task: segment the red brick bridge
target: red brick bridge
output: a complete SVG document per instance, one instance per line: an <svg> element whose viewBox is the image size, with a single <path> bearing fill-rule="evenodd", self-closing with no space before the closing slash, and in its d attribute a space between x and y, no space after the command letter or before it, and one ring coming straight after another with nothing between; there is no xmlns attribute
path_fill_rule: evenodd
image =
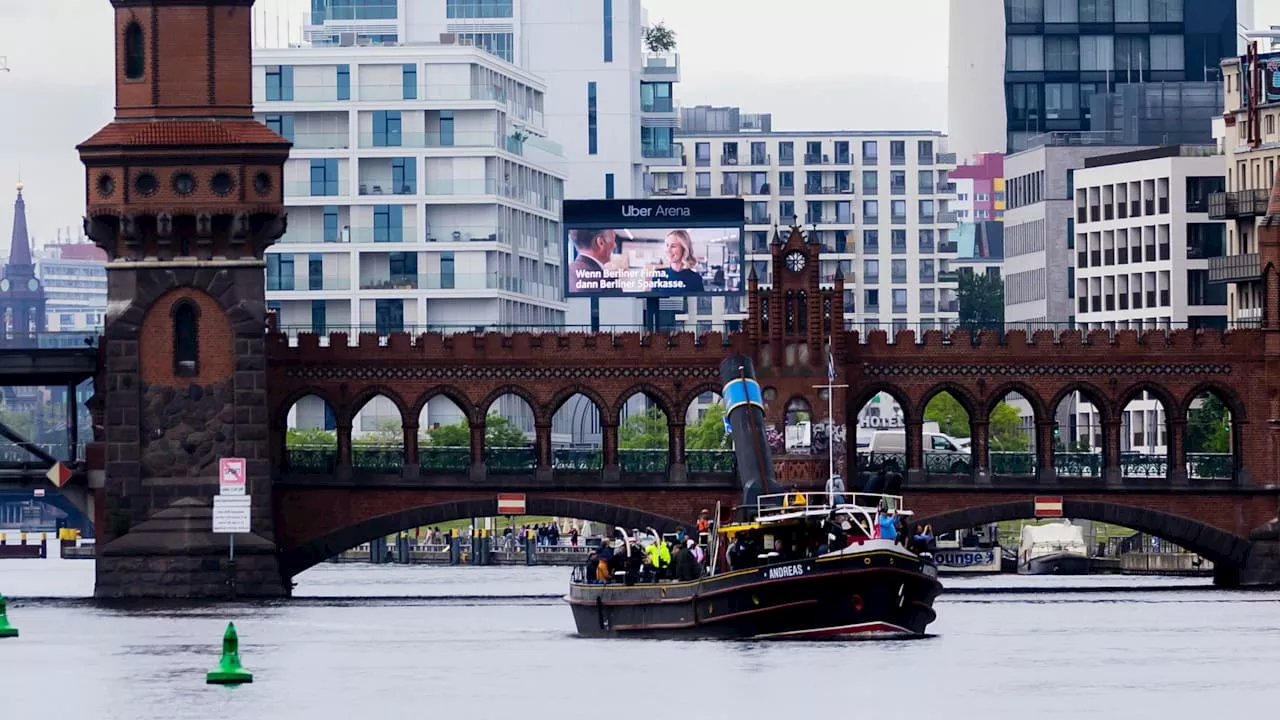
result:
<svg viewBox="0 0 1280 720"><path fill-rule="evenodd" d="M730 352L752 356L767 400L766 423L782 428L788 406L802 399L816 422L825 422L826 357L829 328L843 328L840 279L824 288L815 272L789 278L779 259L789 252L818 253L798 232L773 247L779 282L771 291L752 286L744 331L732 334L454 334L329 336L269 334L267 344L271 458L280 471L274 482L275 536L288 575L352 546L404 529L460 518L495 515L497 491L526 492L529 513L576 517L620 525L670 527L691 521L698 509L740 499L731 456L685 448L686 416L701 394L719 390L718 364ZM908 504L940 531L1030 516L1036 495L1062 495L1071 517L1111 522L1163 537L1230 567L1246 564L1250 532L1276 517L1275 461L1276 433L1267 378L1266 330L1168 332L1006 332L900 332L891 342L886 333L833 332L832 345L838 376L833 422L840 427L878 393L890 394L902 408L908 446L899 454ZM970 418L972 468L924 447L924 415L931 398L949 392ZM575 394L587 398L599 412L603 446L589 465L552 446L552 417ZM1120 451L1124 408L1145 394L1165 408L1167 454L1135 459ZM336 447L321 451L286 448L283 430L294 403L308 395L322 398L336 418ZM989 416L1014 392L1034 413L1034 452L991 453ZM631 451L618 447L626 403L640 392L668 418L666 450ZM486 422L498 399L509 394L522 398L534 417L533 443L523 448L485 448ZM1097 409L1102 452L1063 452L1054 410L1077 391ZM470 425L470 445L464 448L419 447L421 410L438 395L452 400ZM1187 451L1188 416L1196 402L1212 395L1229 412L1230 453ZM352 443L353 419L377 395L398 408L404 440L395 447L364 448ZM826 451L796 456L777 447L774 466L779 484L816 487L826 478ZM863 455L836 435L841 467L871 468L886 459Z"/></svg>

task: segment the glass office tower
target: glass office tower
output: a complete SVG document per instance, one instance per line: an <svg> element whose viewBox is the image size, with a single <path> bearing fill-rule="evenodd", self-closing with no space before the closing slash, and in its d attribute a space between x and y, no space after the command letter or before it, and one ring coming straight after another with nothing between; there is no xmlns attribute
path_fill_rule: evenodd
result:
<svg viewBox="0 0 1280 720"><path fill-rule="evenodd" d="M1117 85L1144 82L1217 81L1220 58L1236 54L1236 3L1226 0L1005 0L1006 40L1005 83L1008 145L1011 153L1027 148L1029 138L1048 132L1090 131L1090 98L1096 94L1115 90Z"/></svg>

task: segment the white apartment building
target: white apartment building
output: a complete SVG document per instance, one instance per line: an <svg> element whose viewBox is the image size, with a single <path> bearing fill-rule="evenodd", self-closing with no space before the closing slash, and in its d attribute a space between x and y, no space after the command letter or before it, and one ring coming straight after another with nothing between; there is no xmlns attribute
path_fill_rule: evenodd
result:
<svg viewBox="0 0 1280 720"><path fill-rule="evenodd" d="M758 132L744 129L698 133L683 125L678 143L682 152L665 164L654 164L647 180L651 194L745 198L745 239L747 258L762 287L771 284L770 244L776 232L796 222L815 234L824 247L821 263L822 283L832 283L838 270L843 273L845 285L844 310L848 328L885 330L943 328L958 319L957 282L952 264L957 250L949 235L957 222L949 206L955 193L946 176L955 166L955 155L946 151L946 136L928 131L806 132ZM741 298L690 298L685 313L677 318L702 330L733 328L746 314Z"/></svg>
<svg viewBox="0 0 1280 720"><path fill-rule="evenodd" d="M647 21L640 0L312 0L312 12L303 31L308 42L341 45L454 43L478 47L538 78L544 91L542 111L550 139L562 147L567 164L564 196L579 199L643 197L643 168L654 159L669 160L674 154L674 133L678 119L674 103L674 88L679 79L679 62L676 53L647 53L642 40ZM596 300L576 299L569 302L568 324L585 326L605 317L608 325L638 325L643 322L643 301L626 298ZM364 49L346 51L359 57Z"/></svg>
<svg viewBox="0 0 1280 720"><path fill-rule="evenodd" d="M561 210L564 160L556 145L545 138L544 85L536 77L476 47L427 45L351 48L327 46L258 50L254 60L254 100L259 119L295 143L283 175L290 227L267 255L267 297L283 328L324 332L459 330L483 326L553 327L564 323ZM391 403L380 397L363 410L354 430L373 431L399 419ZM296 408L298 426L332 427L321 402L309 397ZM442 399L420 419L420 427L457 421L456 409Z"/></svg>
<svg viewBox="0 0 1280 720"><path fill-rule="evenodd" d="M1226 228L1223 222L1208 219L1208 196L1223 187L1222 160L1213 146L1172 146L1090 158L1074 175L1074 253L1071 271L1077 325L1083 331L1148 330L1226 326L1226 294L1224 286L1209 284L1209 259L1224 255ZM1167 452L1165 410L1159 401L1145 394L1130 401L1124 411L1120 451L1161 455ZM1087 440L1100 449L1101 419L1094 407L1082 398L1077 401L1071 440Z"/></svg>
<svg viewBox="0 0 1280 720"><path fill-rule="evenodd" d="M35 252L36 271L46 296L46 321L48 330L57 332L80 331L97 331L102 328L107 305L106 253L90 242L64 243L60 239L58 243L47 245Z"/></svg>

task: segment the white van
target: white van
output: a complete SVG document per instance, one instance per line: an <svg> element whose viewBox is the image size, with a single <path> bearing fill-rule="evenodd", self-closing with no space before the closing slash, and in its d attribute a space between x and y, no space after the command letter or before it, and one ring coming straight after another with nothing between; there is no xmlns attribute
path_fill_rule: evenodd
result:
<svg viewBox="0 0 1280 720"><path fill-rule="evenodd" d="M971 467L971 457L969 448L962 448L950 437L942 433L925 431L922 435L924 444L923 450L925 467L927 472L951 474L967 474ZM883 462L883 469L901 471L905 469L906 446L904 429L876 430L865 444L859 442L858 453L871 455L877 463Z"/></svg>

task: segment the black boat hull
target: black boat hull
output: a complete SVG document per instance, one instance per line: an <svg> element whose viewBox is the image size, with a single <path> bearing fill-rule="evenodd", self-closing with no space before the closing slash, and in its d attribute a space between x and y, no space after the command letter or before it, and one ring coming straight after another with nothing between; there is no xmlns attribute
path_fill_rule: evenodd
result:
<svg viewBox="0 0 1280 720"><path fill-rule="evenodd" d="M1033 558L1019 567L1019 574L1044 575L1081 575L1090 574L1092 570L1090 557L1076 553L1054 553L1049 555Z"/></svg>
<svg viewBox="0 0 1280 720"><path fill-rule="evenodd" d="M792 562L782 562L724 574L693 582L625 585L572 584L567 599L571 605L579 635L593 637L713 638L732 639L807 639L853 637L909 637L922 635L935 617L932 603L941 590L935 567L889 541L871 541L839 553Z"/></svg>

